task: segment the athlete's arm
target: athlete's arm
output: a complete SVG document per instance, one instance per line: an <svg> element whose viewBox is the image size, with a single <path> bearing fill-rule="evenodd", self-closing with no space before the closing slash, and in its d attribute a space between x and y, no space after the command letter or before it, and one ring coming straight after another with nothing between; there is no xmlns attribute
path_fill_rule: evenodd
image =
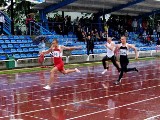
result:
<svg viewBox="0 0 160 120"><path fill-rule="evenodd" d="M115 49L114 52L116 56L120 48L120 45L118 44L116 46L115 44Z"/></svg>
<svg viewBox="0 0 160 120"><path fill-rule="evenodd" d="M52 53L51 49L51 48L46 51L39 53L45 55L45 54L49 54L51 51Z"/></svg>
<svg viewBox="0 0 160 120"><path fill-rule="evenodd" d="M115 45L115 51L119 51L120 47L120 44L116 44L118 45Z"/></svg>
<svg viewBox="0 0 160 120"><path fill-rule="evenodd" d="M135 53L136 54L135 59L138 59L138 52L135 46L134 46L130 44L128 44L128 47L134 49Z"/></svg>
<svg viewBox="0 0 160 120"><path fill-rule="evenodd" d="M75 47L77 46L71 47L61 46L61 49L64 50L73 50L83 48L81 46Z"/></svg>
<svg viewBox="0 0 160 120"><path fill-rule="evenodd" d="M109 46L106 44L105 46L112 51L116 50L115 49L115 44L113 43L111 43L111 46Z"/></svg>

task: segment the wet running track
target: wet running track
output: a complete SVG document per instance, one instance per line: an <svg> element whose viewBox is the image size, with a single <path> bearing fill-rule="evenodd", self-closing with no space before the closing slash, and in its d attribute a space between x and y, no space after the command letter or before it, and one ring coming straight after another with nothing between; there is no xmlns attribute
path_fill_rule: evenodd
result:
<svg viewBox="0 0 160 120"><path fill-rule="evenodd" d="M104 75L100 74L103 70L102 66L88 67L79 69L83 72L81 74L77 73L73 73L68 75L64 75L60 74L56 75L56 81L51 90L47 90L43 89L45 85L49 78L49 71L37 72L12 75L0 75L0 120L66 120L146 120L160 120L160 60L154 60L152 61L142 61L130 64L130 67L135 66L139 69L139 73L135 72L131 72L124 75L121 85L116 86L112 84L118 77L118 73L116 70L116 68L111 65L109 71Z"/></svg>

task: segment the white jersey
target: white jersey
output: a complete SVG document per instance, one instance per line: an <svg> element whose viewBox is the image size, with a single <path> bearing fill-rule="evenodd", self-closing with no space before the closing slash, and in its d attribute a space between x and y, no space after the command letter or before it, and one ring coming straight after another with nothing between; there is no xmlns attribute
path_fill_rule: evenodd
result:
<svg viewBox="0 0 160 120"><path fill-rule="evenodd" d="M113 55L114 57L114 49L113 51L108 48L107 49L107 55L110 59ZM112 43L114 44L113 40L110 44L107 42L107 46L109 46L110 47ZM114 48L115 50L115 47Z"/></svg>

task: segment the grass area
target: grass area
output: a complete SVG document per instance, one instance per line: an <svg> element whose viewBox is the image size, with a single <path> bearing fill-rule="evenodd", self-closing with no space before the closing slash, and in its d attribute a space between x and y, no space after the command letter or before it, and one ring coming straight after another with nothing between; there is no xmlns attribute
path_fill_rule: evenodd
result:
<svg viewBox="0 0 160 120"><path fill-rule="evenodd" d="M28 73L33 72L44 71L52 69L50 68L52 67L48 68L42 68L38 67L34 67L32 68L28 68L16 69L6 70L2 70L1 69L0 74L11 74L24 73ZM89 62L91 63L88 62L86 63L72 64L67 64L66 63L65 68L72 68L79 67L77 68L82 67L95 66L103 64L100 62ZM148 57L146 58L139 58L138 60L132 59L130 59L130 62L141 61L148 61L153 60L158 58L152 57Z"/></svg>

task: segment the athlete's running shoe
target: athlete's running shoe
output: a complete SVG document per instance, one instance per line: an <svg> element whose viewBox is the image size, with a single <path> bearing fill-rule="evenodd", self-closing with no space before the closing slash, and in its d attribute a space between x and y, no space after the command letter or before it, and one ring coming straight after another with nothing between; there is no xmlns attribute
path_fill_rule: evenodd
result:
<svg viewBox="0 0 160 120"><path fill-rule="evenodd" d="M51 90L51 88L48 84L47 86L43 87L44 89Z"/></svg>
<svg viewBox="0 0 160 120"><path fill-rule="evenodd" d="M81 71L79 69L75 68L75 70L77 73L81 73Z"/></svg>
<svg viewBox="0 0 160 120"><path fill-rule="evenodd" d="M106 89L109 88L104 84L101 85Z"/></svg>
<svg viewBox="0 0 160 120"><path fill-rule="evenodd" d="M113 84L118 85L121 83L121 80L118 80L113 83Z"/></svg>
<svg viewBox="0 0 160 120"><path fill-rule="evenodd" d="M106 69L100 74L104 74L109 70Z"/></svg>
<svg viewBox="0 0 160 120"><path fill-rule="evenodd" d="M134 69L136 70L134 71L139 72L137 68Z"/></svg>

